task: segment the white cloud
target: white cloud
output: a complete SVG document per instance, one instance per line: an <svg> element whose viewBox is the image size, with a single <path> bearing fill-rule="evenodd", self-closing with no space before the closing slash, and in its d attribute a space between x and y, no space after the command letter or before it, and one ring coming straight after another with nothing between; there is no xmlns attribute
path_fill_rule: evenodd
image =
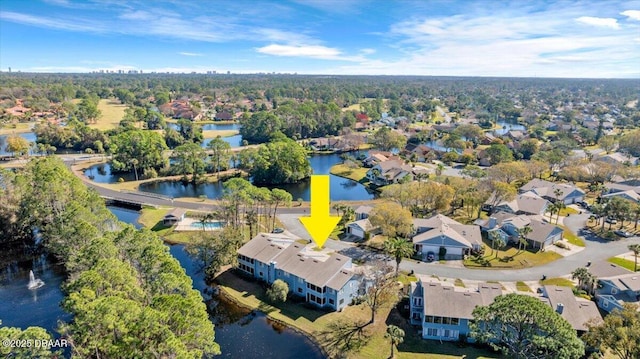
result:
<svg viewBox="0 0 640 359"><path fill-rule="evenodd" d="M640 21L640 10L627 10L620 13L620 14L629 18L630 19L636 20Z"/></svg>
<svg viewBox="0 0 640 359"><path fill-rule="evenodd" d="M14 12L4 11L0 13L0 19L6 20L18 23L36 26L50 28L73 31L100 33L107 31L101 24L81 19L76 19L73 21L62 19L48 18L35 16Z"/></svg>
<svg viewBox="0 0 640 359"><path fill-rule="evenodd" d="M360 53L364 55L370 55L376 53L376 49L370 48L364 48L360 50Z"/></svg>
<svg viewBox="0 0 640 359"><path fill-rule="evenodd" d="M255 49L260 53L278 56L306 57L326 59L339 57L340 51L334 48L316 45L284 45L272 44Z"/></svg>
<svg viewBox="0 0 640 359"><path fill-rule="evenodd" d="M576 21L584 24L599 27L605 27L613 29L619 29L620 27L618 23L617 24L617 19L611 18L605 18L595 17L583 16L575 19Z"/></svg>
<svg viewBox="0 0 640 359"><path fill-rule="evenodd" d="M179 52L178 54L185 56L194 57L201 57L205 55L200 53L186 52Z"/></svg>

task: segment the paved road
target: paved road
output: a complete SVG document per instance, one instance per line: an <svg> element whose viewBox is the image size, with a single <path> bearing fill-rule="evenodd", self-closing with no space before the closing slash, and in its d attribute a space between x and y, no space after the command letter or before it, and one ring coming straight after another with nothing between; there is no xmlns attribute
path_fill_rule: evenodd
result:
<svg viewBox="0 0 640 359"><path fill-rule="evenodd" d="M640 243L640 236L611 242L591 237L586 242L585 249L570 256L565 257L546 265L524 269L514 270L490 270L458 268L447 266L437 263L418 263L411 261L402 261L400 268L409 271L414 270L416 273L454 278L478 280L525 281L541 279L543 275L550 277L559 277L568 275L578 267L586 265L588 261L595 262L602 261L614 256L628 251L627 246L634 243ZM580 229L584 227L589 214L566 216L564 223L573 233L580 233Z"/></svg>

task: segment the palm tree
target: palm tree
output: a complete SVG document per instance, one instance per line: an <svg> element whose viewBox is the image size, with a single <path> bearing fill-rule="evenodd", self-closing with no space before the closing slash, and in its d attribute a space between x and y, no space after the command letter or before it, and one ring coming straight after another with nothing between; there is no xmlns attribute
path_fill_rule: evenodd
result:
<svg viewBox="0 0 640 359"><path fill-rule="evenodd" d="M587 268L585 267L579 267L571 273L572 277L573 280L577 279L578 281L578 286L579 288L583 288L586 282L588 282L590 274Z"/></svg>
<svg viewBox="0 0 640 359"><path fill-rule="evenodd" d="M554 191L554 195L556 200L555 203L558 210L557 214L556 223L557 225L559 218L561 209L562 209L566 207L563 201L560 201L559 197L563 195L563 191L557 188Z"/></svg>
<svg viewBox="0 0 640 359"><path fill-rule="evenodd" d="M435 174L438 176L442 175L442 173L444 169L444 165L442 163L438 163L438 164L435 170Z"/></svg>
<svg viewBox="0 0 640 359"><path fill-rule="evenodd" d="M499 249L505 247L506 245L504 238L496 231L489 231L488 234L489 240L491 240L492 245L492 249L495 253L495 258L497 258Z"/></svg>
<svg viewBox="0 0 640 359"><path fill-rule="evenodd" d="M384 249L386 253L395 258L396 264L396 276L398 276L399 268L402 258L406 258L412 256L414 252L414 248L412 243L403 238L397 237L387 239L384 243Z"/></svg>
<svg viewBox="0 0 640 359"><path fill-rule="evenodd" d="M394 346L396 346L404 341L405 331L398 327L399 326L392 325L388 325L386 331L385 338L389 338L390 339L391 347L391 353L390 358L394 358Z"/></svg>
<svg viewBox="0 0 640 359"><path fill-rule="evenodd" d="M526 236L533 231L533 230L530 225L527 225L523 227L518 229L518 250L520 251L522 246L526 247L528 243L527 244Z"/></svg>
<svg viewBox="0 0 640 359"><path fill-rule="evenodd" d="M546 210L549 214L549 223L551 223L553 218L553 215L558 212L559 212L559 209L555 202L549 205Z"/></svg>
<svg viewBox="0 0 640 359"><path fill-rule="evenodd" d="M139 161L136 159L134 158L130 160L130 162L132 165L134 170L136 181L138 181L138 175L136 165L137 165Z"/></svg>
<svg viewBox="0 0 640 359"><path fill-rule="evenodd" d="M634 271L635 273L638 269L637 270L638 260L638 256L640 253L640 244L632 244L628 246L628 249L632 251L634 255L635 262L634 263Z"/></svg>

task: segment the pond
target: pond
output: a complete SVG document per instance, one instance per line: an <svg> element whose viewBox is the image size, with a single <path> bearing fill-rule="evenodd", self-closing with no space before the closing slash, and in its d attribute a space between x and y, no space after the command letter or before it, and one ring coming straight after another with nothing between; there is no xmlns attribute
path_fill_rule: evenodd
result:
<svg viewBox="0 0 640 359"><path fill-rule="evenodd" d="M138 190L176 198L183 197L193 197L206 196L212 199L219 198L223 192L222 183L208 183L196 185L187 184L177 181L158 181L141 184ZM332 201L347 200L367 200L375 198L376 194L360 183L334 175L330 175L330 196ZM135 180L135 174L129 173L110 174L110 164L99 164L90 167L84 172L86 176L99 183L117 183L121 177L125 181ZM334 165L343 162L339 154L329 154L327 155L313 155L309 159L314 174L329 174L330 168ZM310 197L310 181L306 180L295 184L271 186L283 189L291 193L294 200L301 199L307 201Z"/></svg>
<svg viewBox="0 0 640 359"><path fill-rule="evenodd" d="M237 123L229 123L227 124L206 124L200 125L204 131L217 130L233 130L240 131L241 125ZM242 136L239 134L235 135L221 138L225 141L229 143L232 148L240 147L242 143ZM169 123L168 127L178 130L179 126L175 123ZM205 139L201 144L202 147L206 147L207 145L212 139Z"/></svg>
<svg viewBox="0 0 640 359"><path fill-rule="evenodd" d="M195 185L191 184L184 184L178 181L159 181L141 184L139 188L140 191L148 192L176 198L181 197L194 197L205 196L212 199L219 198L223 193L223 187L222 183L208 183ZM375 198L375 193L360 183L352 180L333 175L330 175L330 197L332 201L347 200L367 200ZM329 174L330 167L343 161L338 154L331 154L329 155L315 155L309 158L310 163L314 174ZM301 199L307 201L310 199L310 181L306 180L293 184L285 184L269 186L271 188L280 188L285 190L291 194L294 200Z"/></svg>
<svg viewBox="0 0 640 359"><path fill-rule="evenodd" d="M527 128L525 126L520 124L514 123L510 123L503 121L499 121L495 124L500 128L493 131L498 135L503 135L508 132L512 130L516 130L523 131Z"/></svg>
<svg viewBox="0 0 640 359"><path fill-rule="evenodd" d="M7 138L12 135L0 135L0 156L5 155L10 155L11 153L7 151L6 152ZM27 132L25 133L21 133L17 135L25 139L30 143L32 142L36 142L36 136L34 132Z"/></svg>
<svg viewBox="0 0 640 359"><path fill-rule="evenodd" d="M186 273L192 278L194 288L202 292L211 309L211 319L216 325L216 342L220 344L223 352L221 358L296 358L301 357L310 359L323 358L321 351L306 337L290 329L282 327L270 321L264 314L245 310L209 294L208 287L204 282L202 273L198 269L194 261L181 245L170 246L170 251L185 269ZM61 309L60 304L64 297L61 287L66 278L63 266L43 253L33 254L21 248L14 248L10 253L6 250L0 260L0 317L3 326L26 328L30 326L41 326L57 337L61 336L56 332L58 321L70 321L73 317ZM138 211L111 206L107 207L120 220L140 228L137 222L140 215ZM27 289L31 269L37 278L43 280L45 285L35 290ZM69 357L70 353L66 351L64 357Z"/></svg>

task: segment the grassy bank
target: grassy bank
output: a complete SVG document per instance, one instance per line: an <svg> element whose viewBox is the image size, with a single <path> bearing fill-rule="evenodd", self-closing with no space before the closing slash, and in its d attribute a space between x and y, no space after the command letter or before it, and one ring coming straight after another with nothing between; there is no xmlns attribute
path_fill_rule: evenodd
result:
<svg viewBox="0 0 640 359"><path fill-rule="evenodd" d="M331 351L331 337L336 334L331 330L330 324L338 320L345 320L351 322L366 322L370 317L370 312L368 308L362 305L349 306L341 312L325 312L308 307L301 303L295 303L290 300L284 303L271 304L267 301L264 287L258 283L239 277L229 269L219 275L215 280L220 286L221 293L230 300L243 307L253 310L259 310L265 313L272 319L304 333L326 350ZM501 358L498 354L471 346L458 347L456 343L444 343L422 340L414 328L409 325L406 319L401 316L395 308L385 307L378 312L375 323L366 327L365 332L369 337L368 341L359 351L348 353L347 357L357 359L376 359L388 356L390 349L389 341L384 336L388 324L398 325L405 330L405 341L398 346L397 358L414 359L429 359L442 358L447 359L460 358L463 354L468 358Z"/></svg>
<svg viewBox="0 0 640 359"><path fill-rule="evenodd" d="M6 124L1 127L0 128L0 135L10 135L24 133L32 131L32 127L33 123L17 123L13 124Z"/></svg>
<svg viewBox="0 0 640 359"><path fill-rule="evenodd" d="M203 131L203 138L207 139L214 138L218 136L223 137L228 137L233 136L238 134L240 132L237 130L205 130L207 131Z"/></svg>
<svg viewBox="0 0 640 359"><path fill-rule="evenodd" d="M363 167L355 168L351 168L346 165L342 164L336 164L330 168L330 173L338 176L354 180L363 184L368 182L366 175L368 169Z"/></svg>

